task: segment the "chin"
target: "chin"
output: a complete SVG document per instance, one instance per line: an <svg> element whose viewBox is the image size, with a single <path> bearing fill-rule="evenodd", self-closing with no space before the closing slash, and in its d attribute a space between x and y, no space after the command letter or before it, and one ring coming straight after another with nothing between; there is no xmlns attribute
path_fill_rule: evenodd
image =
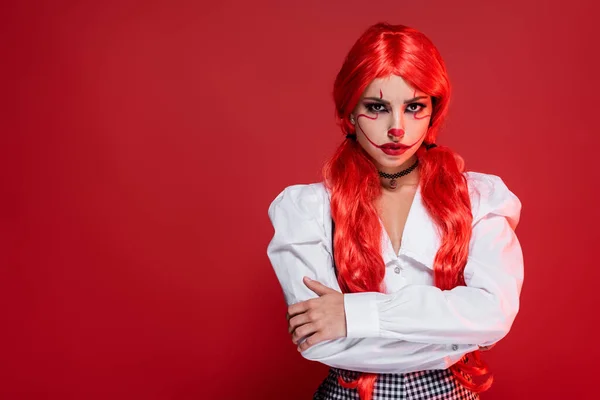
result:
<svg viewBox="0 0 600 400"><path fill-rule="evenodd" d="M411 158L412 154L403 153L402 155L393 157L389 156L378 157L378 160L381 165L387 167L396 167L401 165Z"/></svg>

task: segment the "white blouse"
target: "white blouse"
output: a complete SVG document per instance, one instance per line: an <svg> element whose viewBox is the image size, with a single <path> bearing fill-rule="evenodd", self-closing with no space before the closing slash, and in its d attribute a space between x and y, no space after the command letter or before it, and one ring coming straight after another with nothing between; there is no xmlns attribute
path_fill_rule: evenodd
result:
<svg viewBox="0 0 600 400"><path fill-rule="evenodd" d="M388 293L368 292L343 294L347 328L347 337L321 342L302 352L303 357L334 367L373 373L402 373L430 369L446 369L459 360L464 354L499 341L508 333L519 309L519 299L524 277L523 254L514 231L520 219L521 203L498 176L475 172L465 172L472 206L473 228L468 257L464 272L466 285L443 291L433 285L433 261L440 244L440 236L422 201L419 184L411 206L403 232L399 253L395 253L382 221L382 255L386 268L384 284ZM288 186L269 204L268 215L276 231L266 250L283 292L288 306L318 296L303 283L303 277L307 276L341 292L333 267L330 206L330 195L323 182Z"/></svg>

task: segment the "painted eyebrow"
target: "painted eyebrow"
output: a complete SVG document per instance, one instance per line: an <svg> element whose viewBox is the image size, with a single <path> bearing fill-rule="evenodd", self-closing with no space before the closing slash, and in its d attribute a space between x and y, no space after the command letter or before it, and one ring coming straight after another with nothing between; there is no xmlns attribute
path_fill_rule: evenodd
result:
<svg viewBox="0 0 600 400"><path fill-rule="evenodd" d="M390 102L379 98L373 97L365 97L364 100L371 100L388 105L390 105ZM429 96L418 96L411 99L404 101L404 104L408 104L416 101L421 99L425 99Z"/></svg>

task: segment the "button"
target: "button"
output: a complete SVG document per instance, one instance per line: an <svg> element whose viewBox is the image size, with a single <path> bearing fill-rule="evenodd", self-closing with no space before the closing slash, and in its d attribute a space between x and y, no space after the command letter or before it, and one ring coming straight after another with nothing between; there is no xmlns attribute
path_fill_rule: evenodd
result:
<svg viewBox="0 0 600 400"><path fill-rule="evenodd" d="M398 266L397 265L394 269L394 271L396 274L400 274L401 270L402 269Z"/></svg>
<svg viewBox="0 0 600 400"><path fill-rule="evenodd" d="M452 350L454 351L458 350L458 346L459 347L457 344L453 344L452 346Z"/></svg>

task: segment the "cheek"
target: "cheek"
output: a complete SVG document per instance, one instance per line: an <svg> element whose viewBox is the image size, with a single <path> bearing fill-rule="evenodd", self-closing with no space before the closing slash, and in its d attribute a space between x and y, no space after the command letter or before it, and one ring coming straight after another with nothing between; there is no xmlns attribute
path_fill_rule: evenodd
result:
<svg viewBox="0 0 600 400"><path fill-rule="evenodd" d="M418 133L429 130L430 115L425 114L422 116L418 115L414 116L410 116L406 121L406 130L411 133Z"/></svg>
<svg viewBox="0 0 600 400"><path fill-rule="evenodd" d="M370 115L363 113L357 115L357 124L361 131L367 135L376 135L382 132L386 132L389 124L386 122L386 118L384 114Z"/></svg>
<svg viewBox="0 0 600 400"><path fill-rule="evenodd" d="M427 134L429 126L428 123L428 119L423 120L413 120L409 122L406 126L407 142L411 145L415 145L424 139Z"/></svg>

